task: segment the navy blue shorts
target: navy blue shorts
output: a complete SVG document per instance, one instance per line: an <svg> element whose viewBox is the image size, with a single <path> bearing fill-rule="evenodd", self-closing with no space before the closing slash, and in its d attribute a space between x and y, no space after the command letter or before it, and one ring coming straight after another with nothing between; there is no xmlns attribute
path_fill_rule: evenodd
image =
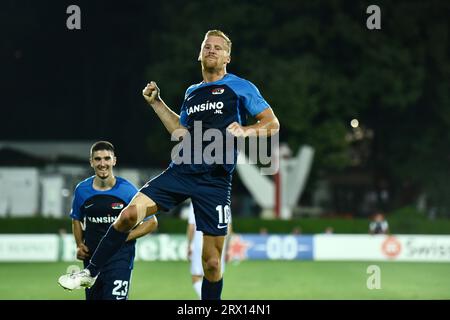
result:
<svg viewBox="0 0 450 320"><path fill-rule="evenodd" d="M222 236L227 234L227 227L231 217L231 199L232 175L224 170L217 170L217 172L198 173L198 174L180 172L176 167L170 167L159 175L145 184L139 191L149 197L157 204L159 209L166 211L170 210L188 198L191 198L193 205L196 220L197 230L201 231L205 234L215 236Z"/></svg>
<svg viewBox="0 0 450 320"><path fill-rule="evenodd" d="M91 288L85 289L86 295L86 300L127 300L130 286L131 274L132 270L128 268L121 268L117 269L111 269L107 271L100 273L95 283Z"/></svg>

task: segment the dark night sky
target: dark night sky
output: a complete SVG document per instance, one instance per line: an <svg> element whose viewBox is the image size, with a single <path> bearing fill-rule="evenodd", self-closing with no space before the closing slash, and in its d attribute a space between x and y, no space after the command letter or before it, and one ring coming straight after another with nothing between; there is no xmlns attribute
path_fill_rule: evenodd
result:
<svg viewBox="0 0 450 320"><path fill-rule="evenodd" d="M147 34L158 25L158 15L152 16L152 12L157 12L157 4L153 3L155 11L149 10L149 2L143 1L112 2L100 1L71 2L67 1L22 1L2 3L2 29L6 35L2 39L0 82L2 86L0 140L86 140L109 139L119 144L127 144L130 136L143 136L151 127L144 124L145 117L150 117L150 113L142 99L140 92L146 82L144 75L146 63L152 54L147 45L143 45ZM81 30L70 30L66 29L67 7L71 4L78 4L81 8Z"/></svg>
<svg viewBox="0 0 450 320"><path fill-rule="evenodd" d="M139 163L139 155L132 156L130 151L144 145L149 132L157 132L161 138L166 137L162 125L155 122L155 117L142 98L141 91L147 81L149 61L159 61L165 49L173 54L168 59L178 59L170 49L150 46L152 35L167 32L184 34L190 40L201 42L202 33L215 22L206 8L203 12L192 11L192 19L201 19L201 30L187 28L190 21L177 21L177 7L189 5L190 1L173 1L170 14L160 12L163 1L54 1L8 0L2 2L0 14L0 29L3 34L0 41L0 89L0 140L90 140L107 139L113 141L119 149L125 150L131 162L142 164L152 159L148 158ZM227 10L216 6L216 2L204 1L216 10L215 17L225 25L231 21L235 22L231 38L236 39L242 52L245 42L248 58L258 53L256 45L247 42L253 37L239 30L253 31L252 19L258 19L257 15L234 19L226 15ZM66 7L74 3L81 7L82 29L74 31L66 29ZM333 13L327 6L320 6L314 7L314 17L321 21L321 27L327 28ZM353 4L345 5L345 11L361 18L361 27L364 28L365 14L361 7ZM284 50L282 41L278 46L276 55L285 54L286 60L299 54L298 50ZM197 74L185 74L183 69L178 76L186 80L186 85L200 79L200 69ZM231 72L237 72L248 67L245 58L233 62ZM286 44L291 48L296 45L308 47L307 38L298 39L292 36L295 41ZM180 101L169 101L172 108L177 111ZM276 47L277 39L272 37L272 47ZM294 17L302 12L295 7ZM295 33L295 23L288 33ZM335 45L331 58L339 47ZM186 60L186 52L181 52L182 57ZM389 31L383 29L384 35L389 35ZM287 17L280 17L282 24ZM257 2L253 9L258 12ZM408 13L403 16L407 22ZM189 65L194 62L190 56ZM185 86L178 91L184 92ZM198 34L198 40L192 33ZM223 4L227 1L216 1Z"/></svg>

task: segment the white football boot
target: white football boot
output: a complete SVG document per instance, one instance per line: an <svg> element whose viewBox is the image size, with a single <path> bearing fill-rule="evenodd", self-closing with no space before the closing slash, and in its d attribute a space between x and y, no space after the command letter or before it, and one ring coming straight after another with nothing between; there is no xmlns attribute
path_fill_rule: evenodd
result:
<svg viewBox="0 0 450 320"><path fill-rule="evenodd" d="M80 289L85 288L89 288L93 286L97 278L90 275L90 271L88 269L84 269L80 271L68 274L61 276L58 280L59 285L68 290Z"/></svg>

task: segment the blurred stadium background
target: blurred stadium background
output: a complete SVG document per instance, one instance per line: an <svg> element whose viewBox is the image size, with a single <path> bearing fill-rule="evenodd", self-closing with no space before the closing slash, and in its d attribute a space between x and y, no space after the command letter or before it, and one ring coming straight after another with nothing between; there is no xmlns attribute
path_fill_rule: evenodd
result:
<svg viewBox="0 0 450 320"><path fill-rule="evenodd" d="M233 40L232 63L227 70L255 82L277 114L281 123L280 141L284 164L281 176L256 184L274 186L281 179L281 200L261 189L251 190L242 170L234 175L233 208L234 237L231 244L223 297L227 299L450 299L450 188L447 181L450 174L450 52L449 29L450 4L446 1L317 1L190 1L77 2L81 10L81 30L68 30L66 25L68 1L3 1L1 20L7 35L2 38L0 78L2 89L0 139L0 299L83 299L82 292L66 293L56 286L56 277L75 262L69 216L73 187L91 174L87 159L92 142L107 139L116 145L118 162L115 172L140 186L167 166L173 144L161 123L140 97L147 80L156 79L166 102L177 111L186 87L201 78L196 58L205 31L214 28L223 29ZM184 254L186 221L181 207L160 217L158 233L139 240L130 299L195 299ZM369 224L377 211L383 213L389 224L389 234L369 235ZM368 30L366 8L373 3L381 8L381 30ZM372 290L367 287L371 264L381 267L381 288ZM306 147L310 156L297 157Z"/></svg>

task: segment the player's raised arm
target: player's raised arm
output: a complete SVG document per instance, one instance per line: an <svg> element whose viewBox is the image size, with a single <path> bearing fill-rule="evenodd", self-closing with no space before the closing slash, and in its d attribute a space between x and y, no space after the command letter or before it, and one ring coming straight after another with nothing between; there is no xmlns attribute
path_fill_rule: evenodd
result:
<svg viewBox="0 0 450 320"><path fill-rule="evenodd" d="M149 105L151 105L154 110L171 135L176 129L185 129L180 123L180 116L170 109L160 97L160 90L155 82L151 80L143 90L143 96Z"/></svg>

